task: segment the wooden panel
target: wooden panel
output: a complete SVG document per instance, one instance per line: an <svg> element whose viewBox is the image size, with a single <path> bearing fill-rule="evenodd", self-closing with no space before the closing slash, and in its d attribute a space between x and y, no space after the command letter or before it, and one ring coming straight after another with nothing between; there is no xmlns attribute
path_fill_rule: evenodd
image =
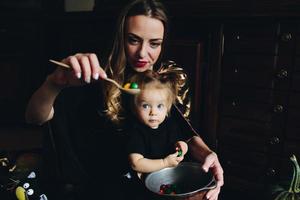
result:
<svg viewBox="0 0 300 200"><path fill-rule="evenodd" d="M222 93L221 99L220 112L221 116L239 117L237 118L252 120L265 122L269 122L274 121L277 126L281 127L283 123L283 118L286 112L287 96L283 93L277 92L273 92L266 90L262 90L250 88L235 87L233 86L231 87L227 86Z"/></svg>
<svg viewBox="0 0 300 200"><path fill-rule="evenodd" d="M250 53L265 54L269 54L274 55L276 52L276 46L275 42L277 38L276 33L277 28L276 24L268 23L252 23L242 22L244 23L239 23L227 24L225 28L224 34L225 38L225 53Z"/></svg>
<svg viewBox="0 0 300 200"><path fill-rule="evenodd" d="M295 139L300 140L300 134L299 136L300 128L300 108L298 107L290 107L287 119L287 125L286 138L290 140L291 140Z"/></svg>
<svg viewBox="0 0 300 200"><path fill-rule="evenodd" d="M223 69L222 67L223 75L223 79L225 83L229 82L230 83L249 85L260 87L270 88L274 87L275 69L274 71L275 60L275 56L252 55L246 54L248 55L225 55L223 63Z"/></svg>
<svg viewBox="0 0 300 200"><path fill-rule="evenodd" d="M253 182L254 181L258 184L262 182L264 177L263 178L262 174L265 174L265 167L267 163L267 159L265 155L254 151L249 149L247 150L243 150L240 148L234 148L227 146L223 146L219 147L219 157L223 166L225 172L225 181L226 179L226 175L228 176L232 176L239 177L239 179L251 181Z"/></svg>
<svg viewBox="0 0 300 200"><path fill-rule="evenodd" d="M172 60L176 62L179 66L183 67L187 74L189 79L190 92L192 99L192 109L191 107L192 121L194 122L195 126L199 126L202 119L203 110L202 109L202 96L203 90L202 85L203 81L202 77L202 70L201 65L203 53L202 50L202 45L200 41L187 40L181 41L183 40L176 40L171 42L166 51L165 59Z"/></svg>
<svg viewBox="0 0 300 200"><path fill-rule="evenodd" d="M240 149L245 148L254 150L259 151L266 152L267 145L266 145L269 141L271 127L269 123L263 123L255 121L246 120L231 118L225 118L225 117L221 119L220 125L220 129L218 139L219 144L223 145L226 144Z"/></svg>

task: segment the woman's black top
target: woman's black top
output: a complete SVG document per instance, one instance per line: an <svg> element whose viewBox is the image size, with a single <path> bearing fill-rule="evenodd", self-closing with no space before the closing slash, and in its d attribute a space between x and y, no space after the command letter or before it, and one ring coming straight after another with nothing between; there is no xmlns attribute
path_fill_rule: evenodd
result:
<svg viewBox="0 0 300 200"><path fill-rule="evenodd" d="M121 197L115 197L112 195L121 195L122 191L116 192L119 190L123 175L128 172L128 164L126 152L126 135L122 133L123 128L114 126L104 115L103 110L103 102L101 90L101 85L95 83L81 87L67 88L60 93L55 102L54 108L55 112L53 118L50 122L51 134L48 138L48 144L52 138L52 145L47 157L52 159L46 162L48 166L44 170L44 174L49 175L48 180L46 184L51 193L49 198L54 197L56 199L85 199L90 198L101 199L103 198L95 198L99 195L111 199L121 199Z"/></svg>

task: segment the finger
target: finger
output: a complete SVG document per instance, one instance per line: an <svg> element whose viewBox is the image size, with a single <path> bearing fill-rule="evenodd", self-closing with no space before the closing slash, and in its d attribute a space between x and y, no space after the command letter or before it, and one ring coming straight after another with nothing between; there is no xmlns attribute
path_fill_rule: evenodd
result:
<svg viewBox="0 0 300 200"><path fill-rule="evenodd" d="M208 155L205 160L202 167L205 172L207 172L211 166L213 166L214 163L217 158L216 157L214 154L215 153L212 153Z"/></svg>
<svg viewBox="0 0 300 200"><path fill-rule="evenodd" d="M224 178L223 173L224 173L222 168L219 162L216 162L214 167L213 168L213 173L215 178L217 182L217 185L220 187L224 185Z"/></svg>
<svg viewBox="0 0 300 200"><path fill-rule="evenodd" d="M96 55L97 54L91 53L87 54L83 54L89 57L92 69L93 77L96 81L97 76L103 79L107 78L107 75L103 68L101 67L98 59Z"/></svg>
<svg viewBox="0 0 300 200"><path fill-rule="evenodd" d="M71 66L73 70L75 76L79 79L81 78L82 73L80 65L77 58L74 56L70 56L66 59L67 61Z"/></svg>
<svg viewBox="0 0 300 200"><path fill-rule="evenodd" d="M224 178L223 173L215 173L214 175L217 182L217 185L220 187L224 185Z"/></svg>
<svg viewBox="0 0 300 200"><path fill-rule="evenodd" d="M81 70L82 70L84 79L86 83L90 83L91 79L91 67L89 59L87 56L83 56L80 58Z"/></svg>
<svg viewBox="0 0 300 200"><path fill-rule="evenodd" d="M206 193L205 197L210 200L214 200L217 199L220 191L220 187L217 186L216 188L210 190Z"/></svg>
<svg viewBox="0 0 300 200"><path fill-rule="evenodd" d="M91 73L94 80L98 80L99 76L99 68L101 68L97 57L96 54L92 53L88 55L89 60L91 67Z"/></svg>

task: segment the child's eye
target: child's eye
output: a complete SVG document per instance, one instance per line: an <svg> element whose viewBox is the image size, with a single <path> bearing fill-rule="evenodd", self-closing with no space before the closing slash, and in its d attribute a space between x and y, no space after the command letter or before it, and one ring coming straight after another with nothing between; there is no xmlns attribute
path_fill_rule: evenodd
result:
<svg viewBox="0 0 300 200"><path fill-rule="evenodd" d="M160 104L156 107L159 109L163 109L164 108L164 104Z"/></svg>
<svg viewBox="0 0 300 200"><path fill-rule="evenodd" d="M147 109L150 107L149 104L142 104L142 108Z"/></svg>

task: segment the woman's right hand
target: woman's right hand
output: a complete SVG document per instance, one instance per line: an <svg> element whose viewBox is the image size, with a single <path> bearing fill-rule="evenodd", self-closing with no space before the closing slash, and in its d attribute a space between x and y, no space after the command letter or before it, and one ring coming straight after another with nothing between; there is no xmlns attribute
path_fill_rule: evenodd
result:
<svg viewBox="0 0 300 200"><path fill-rule="evenodd" d="M73 55L66 58L62 60L62 62L70 66L71 70L60 67L56 67L58 68L50 75L48 77L47 81L49 81L53 84L62 88L70 86L76 86L91 83L91 81L100 79L101 77L102 79L106 78L106 74L103 69L104 68L100 67L99 61L95 53L89 53L81 54L83 53L79 53L74 55Z"/></svg>
<svg viewBox="0 0 300 200"><path fill-rule="evenodd" d="M44 83L35 92L32 96L27 106L26 112L25 116L28 123L38 124L42 124L47 121L53 118L54 114L54 110L53 105L57 96L63 88L70 86L82 85L89 83L93 80L97 80L100 76L102 79L106 77L104 70L100 66L98 59L96 55L92 53L88 53L86 54L77 54L66 58L61 61L63 62L71 67L71 69L63 69L62 67L58 67L53 73L49 75Z"/></svg>

